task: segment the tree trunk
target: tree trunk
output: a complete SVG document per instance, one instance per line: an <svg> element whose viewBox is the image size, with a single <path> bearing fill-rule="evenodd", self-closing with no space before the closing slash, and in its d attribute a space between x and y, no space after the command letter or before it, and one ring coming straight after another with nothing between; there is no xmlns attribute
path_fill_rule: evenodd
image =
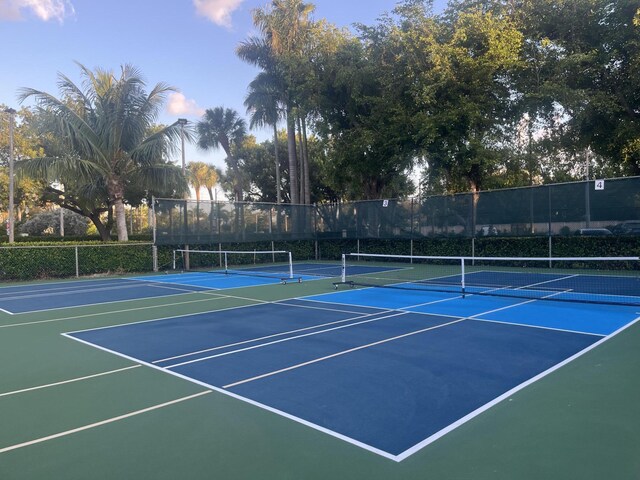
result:
<svg viewBox="0 0 640 480"><path fill-rule="evenodd" d="M96 228L101 238L101 240L106 242L111 240L110 236L110 232L106 225L104 225L100 219L100 214L92 214L88 216L88 217Z"/></svg>
<svg viewBox="0 0 640 480"><path fill-rule="evenodd" d="M287 132L288 150L289 168L291 204L300 204L298 177L298 165L296 151L295 124L295 119L290 104L287 107Z"/></svg>
<svg viewBox="0 0 640 480"><path fill-rule="evenodd" d="M304 204L311 204L310 179L308 146L306 126L306 121L304 117L302 119L303 150L304 174L303 181L305 185L305 190Z"/></svg>
<svg viewBox="0 0 640 480"><path fill-rule="evenodd" d="M126 217L123 198L124 196L124 188L119 178L115 177L110 177L107 182L110 196L113 202L115 213L116 226L118 241L128 241L128 235L126 221Z"/></svg>
<svg viewBox="0 0 640 480"><path fill-rule="evenodd" d="M276 194L277 204L282 203L281 192L280 169L279 157L278 146L278 138L277 125L275 122L273 126L274 130L274 146L275 164L276 186Z"/></svg>
<svg viewBox="0 0 640 480"><path fill-rule="evenodd" d="M306 187L304 180L305 174L305 166L304 157L305 159L304 147L302 131L302 124L300 115L296 115L297 126L298 132L298 140L300 147L300 159L299 163L300 171L299 170L300 178L300 203L305 203L306 193L305 187Z"/></svg>

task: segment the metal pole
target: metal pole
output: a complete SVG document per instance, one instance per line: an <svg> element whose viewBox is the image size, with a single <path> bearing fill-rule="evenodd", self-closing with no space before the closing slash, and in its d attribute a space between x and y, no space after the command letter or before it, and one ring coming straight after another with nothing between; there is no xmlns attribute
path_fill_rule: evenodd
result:
<svg viewBox="0 0 640 480"><path fill-rule="evenodd" d="M14 118L16 110L8 107L4 112L9 114L9 194L8 231L9 243L14 243L14 167Z"/></svg>
<svg viewBox="0 0 640 480"><path fill-rule="evenodd" d="M185 146L184 141L184 127L187 123L187 120L183 118L179 118L177 121L181 128L181 167L183 175L186 175ZM188 204L187 200L189 197L189 193L185 194L184 215L184 229L185 241L188 233L188 217L187 212ZM189 257L189 246L186 242L184 245L185 252L183 256L184 258L184 266L185 270L189 270L190 266Z"/></svg>
<svg viewBox="0 0 640 480"><path fill-rule="evenodd" d="M182 173L184 174L186 171L185 155L184 132L184 127L187 123L187 120L183 118L179 118L177 121L181 128L181 157L182 163L181 161Z"/></svg>
<svg viewBox="0 0 640 480"><path fill-rule="evenodd" d="M590 160L589 149L587 149L586 156L586 172L585 195L585 209L586 213L585 217L586 221L586 228L590 228L590 201L589 178L589 162Z"/></svg>

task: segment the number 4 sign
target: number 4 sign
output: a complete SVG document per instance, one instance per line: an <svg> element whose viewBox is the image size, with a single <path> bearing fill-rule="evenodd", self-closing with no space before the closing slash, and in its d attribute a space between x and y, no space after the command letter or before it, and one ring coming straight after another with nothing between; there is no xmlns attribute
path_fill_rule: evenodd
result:
<svg viewBox="0 0 640 480"><path fill-rule="evenodd" d="M605 182L604 180L595 180L595 190L604 190L604 186Z"/></svg>

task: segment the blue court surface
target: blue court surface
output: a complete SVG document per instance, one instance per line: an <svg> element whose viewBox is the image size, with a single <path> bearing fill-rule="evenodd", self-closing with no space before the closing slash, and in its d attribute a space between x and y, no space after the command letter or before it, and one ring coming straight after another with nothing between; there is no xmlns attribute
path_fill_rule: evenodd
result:
<svg viewBox="0 0 640 480"><path fill-rule="evenodd" d="M98 280L64 282L22 285L0 288L0 310L10 314L33 312L61 308L91 305L114 302L188 293L205 289L201 287L173 284L164 284L151 281L140 281L132 279L106 279Z"/></svg>
<svg viewBox="0 0 640 480"><path fill-rule="evenodd" d="M638 308L572 304L510 298L479 297L381 289L360 289L186 316L70 333L66 336L169 372L269 410L398 462L532 381L552 371L569 358L586 351L639 318Z"/></svg>
<svg viewBox="0 0 640 480"><path fill-rule="evenodd" d="M282 272L282 266L255 267L250 269L232 271L229 275L206 272L194 272L112 279L74 281L23 285L0 288L0 311L11 314L34 312L63 308L84 306L197 292L210 291L294 282L315 280L340 274L341 267L337 265L325 264L303 263L295 266L293 279L287 278L288 272ZM385 271L382 267L361 267L365 272Z"/></svg>

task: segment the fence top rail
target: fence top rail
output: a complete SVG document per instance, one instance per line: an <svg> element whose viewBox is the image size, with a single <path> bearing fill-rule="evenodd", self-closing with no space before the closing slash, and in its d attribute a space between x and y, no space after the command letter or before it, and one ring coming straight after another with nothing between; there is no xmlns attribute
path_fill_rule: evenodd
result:
<svg viewBox="0 0 640 480"><path fill-rule="evenodd" d="M79 248L102 247L118 247L141 246L151 246L155 245L151 242L137 243L125 243L113 242L111 243L89 244L66 245L66 244L38 245L26 245L4 246L0 246L0 250L27 249L37 249L60 248Z"/></svg>
<svg viewBox="0 0 640 480"><path fill-rule="evenodd" d="M210 254L224 254L228 253L237 254L288 254L290 251L272 251L274 250L262 251L254 250L248 251L226 250L208 250L176 249L175 252L179 252L193 254L191 253L199 254L197 253Z"/></svg>
<svg viewBox="0 0 640 480"><path fill-rule="evenodd" d="M460 256L432 256L410 255L394 255L378 254L356 253L350 253L346 255L353 256L380 258L415 259L450 260L457 260L461 261L465 260L482 261L480 260L497 261L584 261L639 261L640 257L494 257Z"/></svg>

